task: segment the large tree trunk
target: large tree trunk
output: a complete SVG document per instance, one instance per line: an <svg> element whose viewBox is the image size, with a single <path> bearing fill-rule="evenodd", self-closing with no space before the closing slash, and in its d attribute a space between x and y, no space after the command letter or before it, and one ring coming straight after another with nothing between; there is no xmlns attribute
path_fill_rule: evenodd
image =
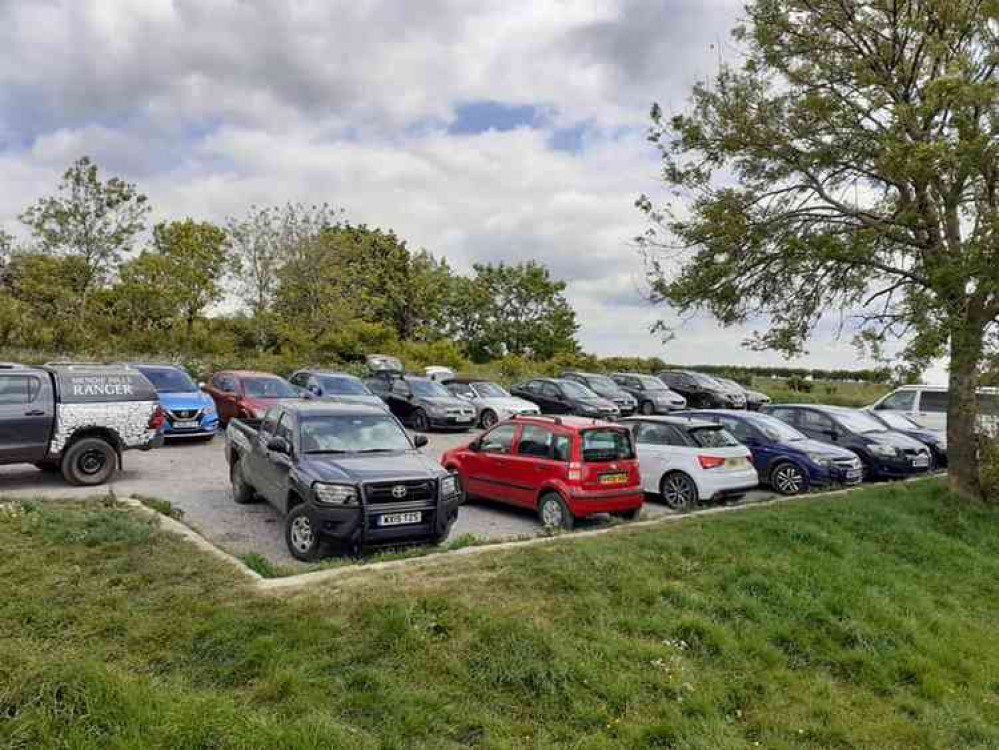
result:
<svg viewBox="0 0 999 750"><path fill-rule="evenodd" d="M949 480L951 490L960 496L970 499L982 499L978 462L977 431L978 402L977 397L978 368L981 361L983 330L967 325L956 326L951 336L951 349L949 379L949 398L947 432L948 450Z"/></svg>

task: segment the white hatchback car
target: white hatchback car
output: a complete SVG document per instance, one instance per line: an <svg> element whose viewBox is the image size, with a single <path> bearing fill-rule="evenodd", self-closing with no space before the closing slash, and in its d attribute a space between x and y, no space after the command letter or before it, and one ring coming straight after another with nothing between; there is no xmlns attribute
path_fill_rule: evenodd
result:
<svg viewBox="0 0 999 750"><path fill-rule="evenodd" d="M638 455L644 492L659 495L668 506L675 509L686 509L701 501L740 497L760 483L751 459L751 453L719 424L693 418L672 416L630 417L620 421L632 429Z"/></svg>

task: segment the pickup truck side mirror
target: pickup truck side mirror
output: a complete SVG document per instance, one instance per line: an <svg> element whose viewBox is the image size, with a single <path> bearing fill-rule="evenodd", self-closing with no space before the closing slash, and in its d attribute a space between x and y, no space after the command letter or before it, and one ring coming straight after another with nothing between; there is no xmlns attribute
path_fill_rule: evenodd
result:
<svg viewBox="0 0 999 750"><path fill-rule="evenodd" d="M422 434L416 434L413 439L415 448L421 448L425 446L430 442L427 436Z"/></svg>
<svg viewBox="0 0 999 750"><path fill-rule="evenodd" d="M274 453L285 455L291 455L291 447L286 438L274 436L270 438L267 443L267 450Z"/></svg>

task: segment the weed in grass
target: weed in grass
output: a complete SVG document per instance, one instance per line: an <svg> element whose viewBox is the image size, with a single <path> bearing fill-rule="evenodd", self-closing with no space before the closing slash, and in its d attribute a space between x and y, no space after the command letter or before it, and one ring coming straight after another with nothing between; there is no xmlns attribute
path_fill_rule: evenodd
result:
<svg viewBox="0 0 999 750"><path fill-rule="evenodd" d="M179 521L183 519L184 515L184 511L180 508L174 507L170 501L148 496L132 494L133 497L147 507L165 516Z"/></svg>
<svg viewBox="0 0 999 750"><path fill-rule="evenodd" d="M267 558L259 553L252 552L241 555L239 558L246 566L264 578L273 578L282 575L281 570L276 566Z"/></svg>

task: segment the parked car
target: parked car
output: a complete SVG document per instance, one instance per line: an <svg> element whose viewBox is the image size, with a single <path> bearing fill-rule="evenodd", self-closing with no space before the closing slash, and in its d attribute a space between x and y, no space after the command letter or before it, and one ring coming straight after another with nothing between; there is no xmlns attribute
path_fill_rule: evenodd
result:
<svg viewBox="0 0 999 750"><path fill-rule="evenodd" d="M666 370L656 374L668 387L684 396L690 408L727 408L742 409L746 407L745 396L723 385L712 377L701 373L687 370Z"/></svg>
<svg viewBox="0 0 999 750"><path fill-rule="evenodd" d="M531 402L538 406L543 414L559 415L563 414L608 419L616 419L619 415L619 410L614 403L601 397L585 386L571 380L548 378L537 378L513 386L510 391L514 396Z"/></svg>
<svg viewBox="0 0 999 750"><path fill-rule="evenodd" d="M468 496L500 502L535 510L546 527L572 528L576 520L597 513L609 513L633 520L639 516L643 501L638 465L629 431L614 424L576 417L549 417L527 416L500 423L469 444L446 452L441 460L445 468L458 474Z"/></svg>
<svg viewBox="0 0 999 750"><path fill-rule="evenodd" d="M126 363L143 374L156 390L160 404L165 412L165 421L163 433L166 438L189 438L212 440L218 431L219 423L218 413L213 398L194 382L184 369L176 366L148 363Z"/></svg>
<svg viewBox="0 0 999 750"><path fill-rule="evenodd" d="M739 442L748 447L761 482L782 495L795 495L813 488L834 485L852 485L860 483L863 477L862 464L856 454L848 449L811 439L795 428L771 415L730 410L702 410L689 412L689 416L718 423Z"/></svg>
<svg viewBox="0 0 999 750"><path fill-rule="evenodd" d="M139 371L123 366L86 365L31 367L8 363L0 366L0 465L32 464L44 471L59 471L69 484L92 487L107 482L121 465L123 452L132 449L148 450L161 444L165 415L153 386Z"/></svg>
<svg viewBox="0 0 999 750"><path fill-rule="evenodd" d="M637 402L637 411L644 415L661 414L667 414L687 407L687 403L685 398L671 389L659 378L649 375L638 373L617 372L611 375L612 379L624 390L630 394Z"/></svg>
<svg viewBox="0 0 999 750"><path fill-rule="evenodd" d="M285 540L290 553L299 560L312 561L325 554L329 541L351 550L370 545L407 542L441 543L446 538L457 517L463 494L457 478L444 470L441 465L417 450L428 442L424 435L411 439L398 420L381 408L360 404L341 404L319 401L289 401L270 407L262 420L234 418L226 431L226 451L234 501L245 504L260 496L285 516Z"/></svg>
<svg viewBox="0 0 999 750"><path fill-rule="evenodd" d="M244 418L255 419L261 417L265 411L279 401L304 397L304 392L296 388L279 376L263 372L239 370L220 371L212 375L204 389L214 399L221 424L225 426L233 418Z"/></svg>
<svg viewBox="0 0 999 750"><path fill-rule="evenodd" d="M947 387L926 385L906 385L898 388L875 402L869 408L877 412L886 411L900 412L906 415L923 428L944 432L947 432L947 415L949 403L949 392ZM999 431L999 389L992 387L982 387L977 390L979 403L979 428L994 433Z"/></svg>
<svg viewBox="0 0 999 750"><path fill-rule="evenodd" d="M688 509L701 501L740 498L759 483L750 452L720 425L710 421L674 416L640 416L622 420L633 432L641 469L642 485L645 492L659 495L665 504L676 510Z"/></svg>
<svg viewBox="0 0 999 750"><path fill-rule="evenodd" d="M405 424L420 432L425 432L433 428L466 430L475 425L477 409L471 404L454 396L440 383L424 377L394 374L389 376L380 375L365 381L369 388L383 399L392 413Z"/></svg>
<svg viewBox="0 0 999 750"><path fill-rule="evenodd" d="M932 461L931 468L944 468L948 465L947 442L946 432L928 429L921 426L907 415L896 411L883 410L867 412L888 429L901 433L922 443L930 449Z"/></svg>
<svg viewBox="0 0 999 750"><path fill-rule="evenodd" d="M903 434L888 429L870 415L860 410L829 406L780 404L767 407L765 412L795 427L809 437L822 442L847 448L856 453L862 462L866 479L902 478L929 471L931 459L930 452L925 445Z"/></svg>
<svg viewBox="0 0 999 750"><path fill-rule="evenodd" d="M344 403L358 403L387 408L385 402L368 388L361 379L350 374L336 371L307 369L297 371L288 380L294 386L307 391L316 398Z"/></svg>
<svg viewBox="0 0 999 750"><path fill-rule="evenodd" d="M766 405L771 403L771 398L765 394L761 392L749 389L737 382L728 378L711 376L717 381L729 389L736 394L742 394L746 404L746 408L750 410L757 411Z"/></svg>
<svg viewBox="0 0 999 750"><path fill-rule="evenodd" d="M519 415L540 415L538 406L529 401L513 396L501 386L491 381L467 378L453 378L444 385L452 395L471 403L477 409L477 424L486 430L500 421Z"/></svg>
<svg viewBox="0 0 999 750"><path fill-rule="evenodd" d="M606 375L582 372L562 372L560 378L577 382L588 388L599 396L613 403L618 409L620 415L625 416L634 413L638 408L638 403L636 399L619 385L610 377Z"/></svg>

